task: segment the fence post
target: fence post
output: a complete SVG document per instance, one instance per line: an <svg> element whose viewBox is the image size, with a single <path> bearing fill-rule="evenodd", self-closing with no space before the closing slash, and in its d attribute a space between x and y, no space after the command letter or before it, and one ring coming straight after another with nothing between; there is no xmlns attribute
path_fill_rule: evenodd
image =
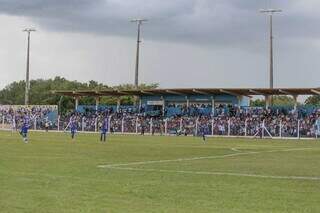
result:
<svg viewBox="0 0 320 213"><path fill-rule="evenodd" d="M81 122L82 127L81 125L81 130L83 133L84 129L84 117L82 117Z"/></svg>
<svg viewBox="0 0 320 213"><path fill-rule="evenodd" d="M98 126L98 120L96 116L95 121L95 130L93 131L97 132ZM109 125L108 124L108 126L109 126Z"/></svg>
<svg viewBox="0 0 320 213"><path fill-rule="evenodd" d="M195 129L196 127L195 136L199 135L198 134L198 120L199 118L196 119L196 124Z"/></svg>
<svg viewBox="0 0 320 213"><path fill-rule="evenodd" d="M5 116L3 114L2 119L2 129L4 129Z"/></svg>
<svg viewBox="0 0 320 213"><path fill-rule="evenodd" d="M247 118L245 121L245 137L247 137Z"/></svg>
<svg viewBox="0 0 320 213"><path fill-rule="evenodd" d="M122 118L121 131L123 134L124 132L124 118Z"/></svg>
<svg viewBox="0 0 320 213"><path fill-rule="evenodd" d="M297 138L300 139L300 121L298 118L298 122L297 133Z"/></svg>
<svg viewBox="0 0 320 213"><path fill-rule="evenodd" d="M150 123L150 136L152 134L153 122L153 118L151 118Z"/></svg>
<svg viewBox="0 0 320 213"><path fill-rule="evenodd" d="M136 127L135 125L136 134L138 134L138 117L136 120Z"/></svg>
<svg viewBox="0 0 320 213"><path fill-rule="evenodd" d="M279 132L280 130L279 135L281 139L282 137L282 120L280 120L280 125L279 123L280 127L279 125Z"/></svg>
<svg viewBox="0 0 320 213"><path fill-rule="evenodd" d="M229 118L228 123L228 136L230 136L230 134L231 128L230 130L231 126L231 120Z"/></svg>
<svg viewBox="0 0 320 213"><path fill-rule="evenodd" d="M17 127L16 118L14 114L13 118L12 125L11 129L12 127L12 131L16 131L17 129Z"/></svg>
<svg viewBox="0 0 320 213"><path fill-rule="evenodd" d="M263 120L261 131L262 131L262 138L264 138L265 128L265 120Z"/></svg>
<svg viewBox="0 0 320 213"><path fill-rule="evenodd" d="M165 119L165 135L167 135L168 131L167 133L167 129L168 125L167 127L168 122L168 119Z"/></svg>
<svg viewBox="0 0 320 213"><path fill-rule="evenodd" d="M212 119L211 124L212 125L211 130L211 134L213 137L214 133L214 119Z"/></svg>
<svg viewBox="0 0 320 213"><path fill-rule="evenodd" d="M108 121L108 133L110 133L111 127L111 121L112 115L110 115Z"/></svg>
<svg viewBox="0 0 320 213"><path fill-rule="evenodd" d="M34 121L34 130L38 129L36 127L37 122L37 118L35 116Z"/></svg>
<svg viewBox="0 0 320 213"><path fill-rule="evenodd" d="M57 123L58 121L57 126L57 130L60 131L60 114L58 117Z"/></svg>

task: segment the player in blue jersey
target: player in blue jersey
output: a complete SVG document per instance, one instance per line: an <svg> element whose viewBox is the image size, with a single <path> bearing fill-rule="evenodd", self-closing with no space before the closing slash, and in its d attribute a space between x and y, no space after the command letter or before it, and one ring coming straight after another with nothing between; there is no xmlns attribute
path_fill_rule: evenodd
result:
<svg viewBox="0 0 320 213"><path fill-rule="evenodd" d="M200 127L199 130L199 136L201 136L204 143L206 142L206 131L204 127Z"/></svg>
<svg viewBox="0 0 320 213"><path fill-rule="evenodd" d="M23 122L21 127L20 132L19 132L22 137L24 142L27 143L28 143L28 132L30 125L30 120L28 116L26 114L23 119Z"/></svg>
<svg viewBox="0 0 320 213"><path fill-rule="evenodd" d="M103 121L100 129L101 130L100 141L106 142L106 137L108 130L109 125L109 121L108 116L106 116Z"/></svg>
<svg viewBox="0 0 320 213"><path fill-rule="evenodd" d="M74 140L77 129L77 122L75 118L72 118L70 122L70 126L71 136L72 140Z"/></svg>

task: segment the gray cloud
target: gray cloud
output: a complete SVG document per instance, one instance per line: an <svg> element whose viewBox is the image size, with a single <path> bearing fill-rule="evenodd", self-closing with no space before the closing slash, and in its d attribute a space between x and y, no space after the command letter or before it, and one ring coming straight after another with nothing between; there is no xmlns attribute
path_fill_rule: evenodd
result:
<svg viewBox="0 0 320 213"><path fill-rule="evenodd" d="M71 79L86 81L90 71L90 79L98 80L110 84L127 83L133 80L136 28L128 19L143 16L151 21L144 26L143 35L144 41L141 55L141 82L158 82L164 87L264 87L268 85L268 32L267 17L259 13L259 8L280 7L284 12L275 16L274 20L275 42L275 86L311 87L318 86L319 73L316 69L320 64L318 57L320 53L320 28L317 27L320 20L320 14L314 10L320 6L320 0L280 0L146 0L0 0L0 19L0 24L6 28L0 34L0 55L1 59L0 70L8 70L0 81L0 88L15 79L24 79L25 67L25 35L21 31L22 26L36 25L41 32L33 34L31 72L33 78L44 78L61 75Z"/></svg>
<svg viewBox="0 0 320 213"><path fill-rule="evenodd" d="M267 31L266 18L257 11L264 7L269 7L267 0L261 1L235 0L165 0L161 1L157 0L63 0L0 0L0 13L28 17L33 21L40 24L42 28L54 31L76 31L97 34L128 36L134 36L134 27L128 20L135 17L145 17L151 20L145 27L144 35L145 39L157 40L180 41L206 45L245 46L249 44L259 44ZM292 39L319 39L320 30L316 25L320 18L319 13L310 13L308 5L320 6L315 0L300 1L281 0L272 5L278 8L283 8L284 12L275 19L275 28L282 37Z"/></svg>

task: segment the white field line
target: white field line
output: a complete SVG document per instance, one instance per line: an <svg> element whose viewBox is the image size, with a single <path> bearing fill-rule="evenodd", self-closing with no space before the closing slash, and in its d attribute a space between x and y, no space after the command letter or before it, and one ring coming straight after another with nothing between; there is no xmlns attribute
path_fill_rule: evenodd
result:
<svg viewBox="0 0 320 213"><path fill-rule="evenodd" d="M202 175L208 175L223 176L227 176L248 177L258 178L271 179L276 179L297 180L305 180L316 181L320 181L320 177L316 177L296 176L281 176L267 175L251 174L241 173L221 172L212 172L194 171L174 170L154 169L145 169L137 168L117 167L109 167L110 169L123 170L131 171L152 172L173 173L187 174Z"/></svg>
<svg viewBox="0 0 320 213"><path fill-rule="evenodd" d="M160 163L177 162L190 161L208 159L218 159L222 158L238 156L247 155L259 154L266 153L282 152L299 151L314 149L315 148L297 148L293 149L273 150L269 151L253 152L245 152L229 154L218 156L209 156L199 157L187 158L183 158L167 160L160 160L146 161L134 162L128 163L112 164L102 165L98 165L99 168L111 168L123 166L140 165L153 164Z"/></svg>
<svg viewBox="0 0 320 213"><path fill-rule="evenodd" d="M237 152L242 152L236 148L231 148L231 150Z"/></svg>
<svg viewBox="0 0 320 213"><path fill-rule="evenodd" d="M206 137L211 138L237 138L242 139L240 138L256 139L258 139L253 136L237 136L229 135L231 136L223 135L206 135ZM291 140L315 140L318 138L302 137L301 138L295 137L275 137L277 136L270 138L268 137L263 139L272 139ZM125 133L118 132L114 132L113 135L128 136L133 135L140 136L140 133L136 133L124 132ZM99 132L89 131L78 131L78 133L87 134L99 134ZM158 133L155 133L154 136L161 136L176 137L176 135L174 134L164 134L162 135ZM9 132L13 130L11 129L5 128L1 128L0 126L0 131L4 131ZM49 130L49 132L59 133L63 133L64 132L63 130L57 131L59 130ZM33 132L45 132L45 130L37 130L31 129L28 131ZM151 136L151 134L149 133L145 133L146 136ZM186 137L195 137L191 135L190 135Z"/></svg>

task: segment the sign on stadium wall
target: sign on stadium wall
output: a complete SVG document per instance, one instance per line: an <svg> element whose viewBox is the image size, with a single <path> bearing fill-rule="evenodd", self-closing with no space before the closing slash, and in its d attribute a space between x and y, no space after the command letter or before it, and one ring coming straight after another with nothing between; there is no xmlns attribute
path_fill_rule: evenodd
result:
<svg viewBox="0 0 320 213"><path fill-rule="evenodd" d="M158 106L158 105L162 106L164 102L162 101L147 101L147 105L149 105Z"/></svg>

